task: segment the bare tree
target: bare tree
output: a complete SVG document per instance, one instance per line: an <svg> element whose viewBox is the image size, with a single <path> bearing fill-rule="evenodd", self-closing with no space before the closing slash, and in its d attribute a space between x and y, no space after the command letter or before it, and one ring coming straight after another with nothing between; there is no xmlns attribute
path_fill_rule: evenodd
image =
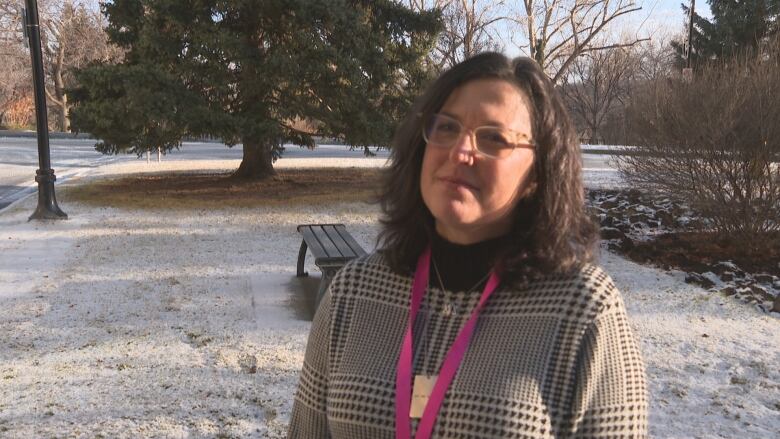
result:
<svg viewBox="0 0 780 439"><path fill-rule="evenodd" d="M17 17L18 13L18 6L16 1L12 0L0 0L0 44L6 44L12 41L16 42L20 40L20 36L17 34L21 33L20 21Z"/></svg>
<svg viewBox="0 0 780 439"><path fill-rule="evenodd" d="M69 104L65 90L73 85L72 71L95 61L108 61L118 58L121 54L118 48L109 44L104 28L103 16L94 9L94 3L71 0L57 1L48 0L41 14L42 40L45 72L47 77L47 97L56 113L56 126L61 131L69 131L69 120L68 116Z"/></svg>
<svg viewBox="0 0 780 439"><path fill-rule="evenodd" d="M616 19L642 9L632 0L523 0L519 7L520 12L515 20L526 42L519 47L524 50L544 68L552 80L557 83L562 80L567 71L579 56L586 53L613 48L631 46L645 39L637 38L631 41L611 42L604 39L599 39Z"/></svg>
<svg viewBox="0 0 780 439"><path fill-rule="evenodd" d="M630 84L630 78L635 65L631 50L625 46L598 51L588 52L575 60L564 76L564 80L559 88L576 120L582 124L587 132L583 137L591 141L600 143L604 140L601 131L602 126L608 117L618 112L628 95Z"/></svg>
<svg viewBox="0 0 780 439"><path fill-rule="evenodd" d="M27 107L31 96L31 84L29 78L29 57L23 44L22 26L17 3L11 0L0 0L0 58L3 62L0 62L0 125L20 126L29 123L30 118L22 114Z"/></svg>
<svg viewBox="0 0 780 439"><path fill-rule="evenodd" d="M453 65L486 50L498 50L502 47L497 38L495 28L498 23L506 18L502 13L503 1L458 0L449 2L448 6L444 9L445 31L440 40L438 47L439 55L446 66Z"/></svg>
<svg viewBox="0 0 780 439"><path fill-rule="evenodd" d="M46 93L51 110L56 114L55 127L63 132L69 130L67 89L74 85L72 71L94 61L108 61L119 58L121 54L119 49L109 44L104 29L104 19L97 9L97 0L38 0L44 68L46 83ZM0 112L18 98L19 90L28 90L31 86L29 59L29 54L22 55L23 62L17 61L19 54L26 52L23 43L20 9L22 0L0 0L0 51L9 62L4 62L0 70L6 73L0 81ZM15 87L16 94L6 91ZM26 81L26 89L19 84ZM4 103L3 96L10 96Z"/></svg>
<svg viewBox="0 0 780 439"><path fill-rule="evenodd" d="M603 142L620 145L633 145L639 140L628 127L626 117L626 107L630 105L633 97L643 95L654 82L673 75L674 51L670 44L668 39L662 37L640 42L632 47L607 50L622 50L628 56L626 70L621 79L617 99L611 102L611 110L606 112L604 119L598 129L599 136ZM571 110L580 126L586 125L578 119L576 109ZM590 54L598 54L598 51ZM566 87L565 83L562 87Z"/></svg>
<svg viewBox="0 0 780 439"><path fill-rule="evenodd" d="M0 43L0 57L2 61L0 65L0 125L15 126L23 126L31 123L32 112L28 115L22 114L29 105L28 101L31 101L32 89L29 77L29 55L24 52L23 47L12 45L7 45Z"/></svg>
<svg viewBox="0 0 780 439"><path fill-rule="evenodd" d="M633 52L635 60L632 79L634 82L651 81L660 78L669 77L674 72L675 52L668 38L654 38L650 40L641 42L635 46Z"/></svg>
<svg viewBox="0 0 780 439"><path fill-rule="evenodd" d="M435 8L441 9L444 29L434 50L430 55L429 63L434 70L440 71L479 53L488 50L499 50L503 47L498 36L497 26L500 22L507 19L505 12L506 1L472 0L408 0L408 6L414 10L427 10Z"/></svg>

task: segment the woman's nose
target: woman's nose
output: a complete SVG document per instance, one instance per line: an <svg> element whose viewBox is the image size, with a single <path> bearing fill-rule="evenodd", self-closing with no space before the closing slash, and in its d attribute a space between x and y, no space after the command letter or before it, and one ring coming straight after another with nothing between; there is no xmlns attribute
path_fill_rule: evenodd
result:
<svg viewBox="0 0 780 439"><path fill-rule="evenodd" d="M459 164L465 164L472 165L474 161L474 156L476 152L476 148L475 139L472 132L465 130L462 134L457 142L450 148L450 159Z"/></svg>

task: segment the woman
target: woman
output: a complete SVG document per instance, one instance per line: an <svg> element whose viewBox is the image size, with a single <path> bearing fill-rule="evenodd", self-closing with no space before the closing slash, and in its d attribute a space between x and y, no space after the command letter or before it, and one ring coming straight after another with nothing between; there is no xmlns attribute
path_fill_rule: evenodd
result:
<svg viewBox="0 0 780 439"><path fill-rule="evenodd" d="M644 437L647 431L647 401L643 362L627 321L622 299L609 277L592 262L598 231L585 212L579 148L571 122L550 81L533 61L523 58L512 61L497 53L484 53L453 67L432 84L397 131L381 200L384 217L380 251L349 263L336 275L315 316L290 424L290 438L531 437Z"/></svg>

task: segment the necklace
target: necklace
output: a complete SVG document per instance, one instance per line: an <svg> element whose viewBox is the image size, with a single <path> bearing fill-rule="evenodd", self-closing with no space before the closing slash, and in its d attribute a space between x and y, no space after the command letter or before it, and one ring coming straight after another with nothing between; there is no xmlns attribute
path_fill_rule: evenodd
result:
<svg viewBox="0 0 780 439"><path fill-rule="evenodd" d="M416 365L419 355L425 355L425 359L430 359L432 345L429 341L429 327L430 319L426 314L433 311L430 301L430 296L426 295L422 304L423 311L422 316L424 320L421 330L421 334L419 340L420 346L414 352L413 360ZM447 318L461 313L457 306L456 307L454 298L447 299L441 298L445 302L442 307L441 315ZM435 259L431 258L432 265L440 288L443 292L447 291L444 285L437 265ZM491 273L489 272L484 276L474 285L467 291L467 294L474 291L487 280Z"/></svg>
<svg viewBox="0 0 780 439"><path fill-rule="evenodd" d="M454 303L454 300L450 299L448 302L443 305L442 314L448 317L458 312ZM446 291L437 265L435 259L431 258L433 265L434 270L440 287L442 291ZM487 280L491 272L489 270L488 273L481 278L477 283L467 290L466 289L466 294L470 293L478 288L481 284Z"/></svg>
<svg viewBox="0 0 780 439"><path fill-rule="evenodd" d="M417 364L418 356L424 354L426 358L430 358L430 353L431 345L428 339L429 319L426 314L434 310L429 301L431 296L427 296L422 304L424 321L419 342L421 345L414 353L414 364ZM441 315L448 318L455 314L459 314L460 310L456 307L454 299L450 298L443 304ZM431 258L432 265L437 278L438 284L442 291L447 291L444 285L437 265L435 259ZM467 294L475 290L489 278L491 272L489 272L467 291Z"/></svg>

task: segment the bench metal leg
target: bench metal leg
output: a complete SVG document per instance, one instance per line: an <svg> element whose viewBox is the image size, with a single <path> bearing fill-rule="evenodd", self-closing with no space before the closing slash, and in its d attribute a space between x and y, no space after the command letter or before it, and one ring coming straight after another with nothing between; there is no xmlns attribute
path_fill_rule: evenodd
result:
<svg viewBox="0 0 780 439"><path fill-rule="evenodd" d="M315 310L318 308L319 304L324 296L331 281L338 269L324 268L326 269L322 269L322 277L317 294L315 305Z"/></svg>
<svg viewBox="0 0 780 439"><path fill-rule="evenodd" d="M297 277L303 277L308 276L308 273L304 271L304 265L307 248L307 245L304 239L302 241L298 256L297 269Z"/></svg>

